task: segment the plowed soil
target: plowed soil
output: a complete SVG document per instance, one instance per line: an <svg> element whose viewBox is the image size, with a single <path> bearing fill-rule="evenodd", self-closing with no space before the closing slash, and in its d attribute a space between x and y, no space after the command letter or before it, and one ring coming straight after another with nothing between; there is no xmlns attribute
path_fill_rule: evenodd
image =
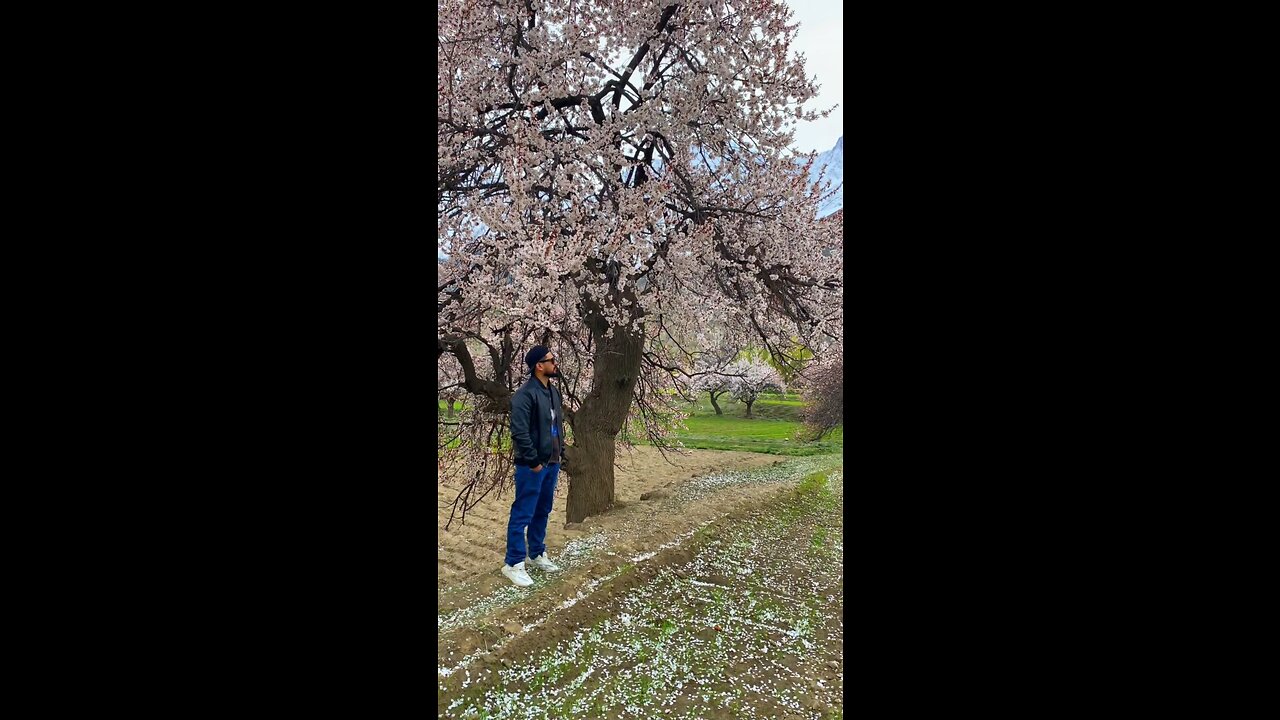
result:
<svg viewBox="0 0 1280 720"><path fill-rule="evenodd" d="M668 490L676 484L707 473L748 469L778 463L779 457L757 453L704 450L689 450L681 454L667 453L667 460L654 448L640 445L629 452L620 451L615 472L615 497L619 505L608 513L587 519L579 528L565 529L565 504L567 484L563 476L559 481L547 534L548 555L554 559L560 556L569 541L597 532L611 530L639 515L652 518L654 532L660 535L670 530L667 525L683 526L706 518L706 514L681 519L654 517L653 507L641 503L640 496L650 491ZM444 529L456 489L438 485L438 590L441 594L465 584L475 584L479 590L491 589L510 582L498 572L505 555L507 522L513 495L509 487L500 495L493 493L467 514L464 526L455 522L448 531Z"/></svg>
<svg viewBox="0 0 1280 720"><path fill-rule="evenodd" d="M440 717L742 717L829 718L842 686L843 600L840 455L785 460L749 453L694 451L669 466L649 448L639 448L618 472L619 508L565 531L561 496L548 531L548 553L563 569L558 573L531 571L535 586L516 588L500 572L510 494L489 501L491 507L468 515L467 526L440 533L438 696ZM451 495L445 488L440 495L445 517ZM656 497L641 502L640 493L660 491Z"/></svg>

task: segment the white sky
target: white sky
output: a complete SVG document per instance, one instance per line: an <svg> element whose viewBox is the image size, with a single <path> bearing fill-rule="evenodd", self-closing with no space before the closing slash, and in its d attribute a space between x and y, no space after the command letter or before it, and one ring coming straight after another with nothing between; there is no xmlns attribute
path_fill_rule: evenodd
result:
<svg viewBox="0 0 1280 720"><path fill-rule="evenodd" d="M798 123L795 129L795 149L802 152L815 150L820 153L831 149L843 134L843 3L830 0L784 0L794 11L793 22L800 23L796 39L791 49L806 55L806 74L811 77L816 75L820 93L805 105L805 109L820 109L839 103L839 107L826 118L810 123Z"/></svg>

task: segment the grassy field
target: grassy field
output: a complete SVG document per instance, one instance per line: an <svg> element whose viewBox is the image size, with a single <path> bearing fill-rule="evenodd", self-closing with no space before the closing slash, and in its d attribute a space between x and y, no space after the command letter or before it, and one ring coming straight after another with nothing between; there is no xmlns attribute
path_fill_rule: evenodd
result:
<svg viewBox="0 0 1280 720"><path fill-rule="evenodd" d="M752 407L752 419L745 418L746 406L726 396L718 399L723 415L716 415L708 396L704 394L692 408L684 430L678 432L677 436L685 446L691 448L746 451L785 455L809 455L843 452L843 429L839 428L818 442L806 443L795 440L796 434L801 430L800 413L805 405L798 395L762 395Z"/></svg>
<svg viewBox="0 0 1280 720"><path fill-rule="evenodd" d="M745 418L746 406L726 396L717 399L724 415L716 415L707 394L702 394L696 404L689 407L690 414L685 423L686 427L675 434L686 448L745 451L794 456L836 453L843 452L843 428L838 428L820 441L805 443L795 439L802 426L800 415L805 403L796 394L763 395L752 407L752 418ZM441 417L444 417L445 402L440 401ZM462 409L459 403L454 410Z"/></svg>

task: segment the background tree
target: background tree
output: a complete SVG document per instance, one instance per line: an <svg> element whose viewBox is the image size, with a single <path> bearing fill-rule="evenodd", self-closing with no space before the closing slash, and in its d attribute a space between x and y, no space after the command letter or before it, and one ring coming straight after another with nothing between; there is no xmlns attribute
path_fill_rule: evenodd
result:
<svg viewBox="0 0 1280 720"><path fill-rule="evenodd" d="M806 439L818 440L843 423L843 357L838 346L830 355L812 364L804 374L804 388L802 396L806 402L806 408L803 415Z"/></svg>
<svg viewBox="0 0 1280 720"><path fill-rule="evenodd" d="M630 416L658 442L678 414L668 390L689 378L701 347L687 347L676 338L696 338L708 326L751 336L777 358L797 339L806 344L842 333L842 240L838 226L814 220L826 190L807 182L813 153L800 163L789 148L795 122L827 115L801 108L817 91L800 59L787 52L797 30L783 1L763 0L747 8L726 1L605 3L452 0L439 4L438 236L446 261L439 265L438 354L454 354L464 375L461 387L478 397L471 434L459 441L473 500L510 477L510 452L503 436L510 395L526 373L521 356L534 342L548 345L560 356L572 442L564 470L570 481L566 515L575 522L613 505L615 445ZM493 375L478 372L471 348L492 358Z"/></svg>
<svg viewBox="0 0 1280 720"><path fill-rule="evenodd" d="M747 351L744 357L766 363L777 372L784 385L790 386L800 375L808 363L814 357L812 351L796 338L792 338L783 355L776 357L763 349L753 348Z"/></svg>
<svg viewBox="0 0 1280 720"><path fill-rule="evenodd" d="M761 393L768 391L779 392L784 389L783 380L770 364L759 360L737 360L726 368L730 382L730 391L737 400L746 404L746 418L752 418L752 406Z"/></svg>
<svg viewBox="0 0 1280 720"><path fill-rule="evenodd" d="M720 397L730 392L732 379L718 371L710 371L699 377L692 385L693 390L697 393L707 392L712 406L716 415L723 415L722 409L718 403Z"/></svg>
<svg viewBox="0 0 1280 720"><path fill-rule="evenodd" d="M732 378L725 374L728 366L735 361L741 352L740 345L720 336L709 349L701 354L695 363L693 376L690 383L690 390L696 395L704 392L708 393L712 407L717 415L723 415L722 409L716 401L722 396L730 392L732 388ZM708 345L708 340L704 337L700 345Z"/></svg>

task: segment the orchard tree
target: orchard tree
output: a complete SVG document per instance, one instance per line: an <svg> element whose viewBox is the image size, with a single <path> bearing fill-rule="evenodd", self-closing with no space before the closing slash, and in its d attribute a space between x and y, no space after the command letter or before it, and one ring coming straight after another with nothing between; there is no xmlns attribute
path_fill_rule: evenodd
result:
<svg viewBox="0 0 1280 720"><path fill-rule="evenodd" d="M789 346L789 350L783 357L776 359L768 352L760 349L753 349L744 353L744 357L766 363L776 371L785 385L789 385L798 379L805 366L813 358L813 354L808 347L793 338Z"/></svg>
<svg viewBox="0 0 1280 720"><path fill-rule="evenodd" d="M743 359L730 364L726 370L730 389L734 398L746 404L746 418L752 418L752 406L762 392L769 391L780 391L785 387L782 378L770 364L757 359Z"/></svg>
<svg viewBox="0 0 1280 720"><path fill-rule="evenodd" d="M471 452L462 481L491 488L511 477L510 451L502 452L510 395L527 376L522 356L533 343L549 346L560 360L570 439L564 469L570 481L566 515L571 522L605 511L613 504L616 443L630 416L658 440L678 415L668 404L673 386L686 391L708 327L751 338L785 363L794 338L805 344L842 336L842 239L839 226L814 220L829 188L808 183L813 155L797 158L790 148L795 123L827 115L801 107L817 93L800 57L788 50L797 30L786 4L777 0L668 2L573 2L569 0L459 0L438 4L438 243L446 260L439 265L438 353L456 357L477 412L459 452ZM488 354L493 373L480 372L472 352Z"/></svg>
<svg viewBox="0 0 1280 720"><path fill-rule="evenodd" d="M697 393L707 392L715 414L723 416L723 412L717 401L722 396L729 393L731 389L732 378L719 372L712 371L697 377L691 384L691 389Z"/></svg>
<svg viewBox="0 0 1280 720"><path fill-rule="evenodd" d="M807 401L803 417L806 437L815 441L843 424L843 358L841 348L835 347L832 352L811 364L803 374L804 389L801 396Z"/></svg>
<svg viewBox="0 0 1280 720"><path fill-rule="evenodd" d="M712 348L702 353L695 362L688 386L694 395L707 392L716 415L724 415L717 401L719 397L730 392L732 388L732 378L726 374L726 368L737 358L741 351L739 344L734 344L721 337L716 339Z"/></svg>

